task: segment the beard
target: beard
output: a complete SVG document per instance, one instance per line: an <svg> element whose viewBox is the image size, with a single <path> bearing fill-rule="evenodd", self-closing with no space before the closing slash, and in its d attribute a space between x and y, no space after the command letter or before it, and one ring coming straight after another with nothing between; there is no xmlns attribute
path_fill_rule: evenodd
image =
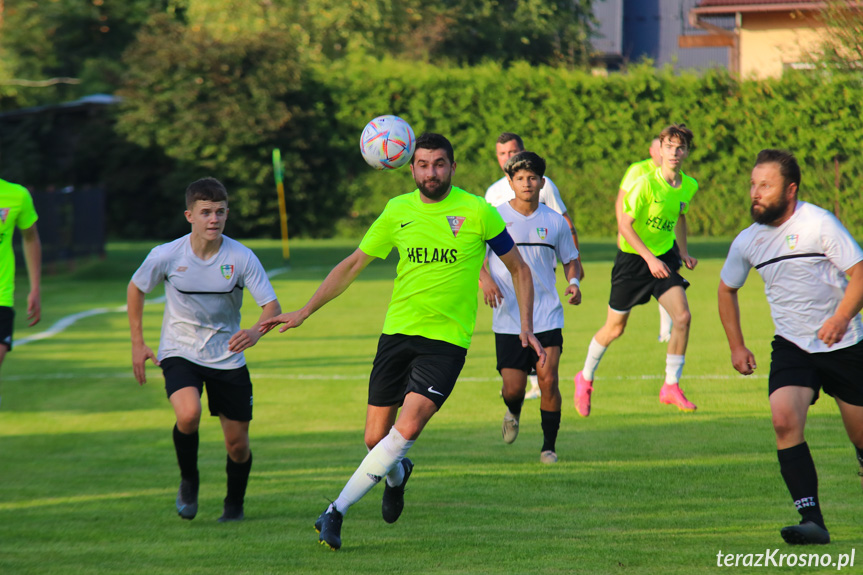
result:
<svg viewBox="0 0 863 575"><path fill-rule="evenodd" d="M783 195L774 205L761 205L761 212L756 212L756 205L750 206L750 214L754 222L760 224L769 225L784 215L790 203L788 198Z"/></svg>
<svg viewBox="0 0 863 575"><path fill-rule="evenodd" d="M444 179L428 179L423 182L415 181L419 189L424 196L432 200L437 200L444 196L449 191L451 183L451 178Z"/></svg>

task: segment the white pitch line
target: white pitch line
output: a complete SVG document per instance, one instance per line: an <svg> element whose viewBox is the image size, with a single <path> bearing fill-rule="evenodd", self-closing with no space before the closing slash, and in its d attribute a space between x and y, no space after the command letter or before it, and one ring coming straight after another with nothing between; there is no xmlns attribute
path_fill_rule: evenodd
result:
<svg viewBox="0 0 863 575"><path fill-rule="evenodd" d="M42 332L14 341L14 346L19 347L32 342L50 338L62 332L66 329L75 324L78 320L97 315L108 313L125 313L128 307L124 305L114 308L96 308L63 317L46 330ZM281 267L266 272L269 279L284 272L289 270L289 267ZM145 304L153 304L164 303L165 295L149 300L145 300Z"/></svg>

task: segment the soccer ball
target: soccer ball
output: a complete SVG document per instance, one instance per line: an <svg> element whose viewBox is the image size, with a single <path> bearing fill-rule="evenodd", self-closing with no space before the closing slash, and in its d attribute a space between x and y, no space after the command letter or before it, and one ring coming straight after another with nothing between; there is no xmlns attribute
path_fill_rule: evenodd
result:
<svg viewBox="0 0 863 575"><path fill-rule="evenodd" d="M408 163L415 150L416 139L412 128L407 122L398 116L390 115L383 115L374 119L367 124L362 133L360 143L360 150L363 157L368 164L378 170L396 169Z"/></svg>

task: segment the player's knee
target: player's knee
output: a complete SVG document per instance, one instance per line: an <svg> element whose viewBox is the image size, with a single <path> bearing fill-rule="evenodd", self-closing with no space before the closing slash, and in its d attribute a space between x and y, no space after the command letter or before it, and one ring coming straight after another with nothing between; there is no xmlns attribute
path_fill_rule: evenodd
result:
<svg viewBox="0 0 863 575"><path fill-rule="evenodd" d="M772 420L774 431L777 438L780 441L792 439L796 436L802 435L802 426L797 418L792 416L788 416L780 413L781 414L774 414Z"/></svg>
<svg viewBox="0 0 863 575"><path fill-rule="evenodd" d="M543 376L538 377L538 382L541 388L549 390L557 389L559 382L559 376L556 374L546 374Z"/></svg>
<svg viewBox="0 0 863 575"><path fill-rule="evenodd" d="M684 327L688 328L691 323L691 314L689 310L683 310L672 317L673 325L679 327Z"/></svg>
<svg viewBox="0 0 863 575"><path fill-rule="evenodd" d="M608 327L608 335L611 340L615 340L623 335L625 331L625 324L613 324Z"/></svg>
<svg viewBox="0 0 863 575"><path fill-rule="evenodd" d="M243 463L248 460L250 452L250 444L248 438L234 439L230 440L226 439L226 449L230 458L237 463Z"/></svg>
<svg viewBox="0 0 863 575"><path fill-rule="evenodd" d="M192 410L193 411L184 411L176 413L177 419L177 427L180 432L186 434L192 434L198 431L201 416L201 412Z"/></svg>

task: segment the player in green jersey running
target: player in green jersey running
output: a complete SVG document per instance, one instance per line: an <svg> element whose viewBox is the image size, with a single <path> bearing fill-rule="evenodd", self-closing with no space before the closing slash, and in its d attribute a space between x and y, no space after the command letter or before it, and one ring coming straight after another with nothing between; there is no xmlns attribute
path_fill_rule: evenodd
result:
<svg viewBox="0 0 863 575"><path fill-rule="evenodd" d="M12 244L13 235L15 228L20 229L23 242L23 253L28 272L30 290L27 299L27 316L31 327L41 320L41 301L40 292L41 270L41 244L36 224L38 218L29 191L24 187L0 179L0 367L11 348L13 339L15 259Z"/></svg>
<svg viewBox="0 0 863 575"><path fill-rule="evenodd" d="M346 290L373 258L385 258L395 246L400 256L391 299L370 377L365 436L368 453L339 495L315 523L320 542L335 550L341 547L341 528L344 514L380 481L386 479L381 513L388 524L397 521L403 509L405 485L412 472L413 464L405 455L430 419L451 393L462 368L476 321L478 278L488 244L502 260L513 277L520 313L522 347L532 346L544 364L546 353L532 332L533 284L529 266L523 261L497 210L482 198L450 185L456 166L451 143L442 135L426 133L418 138L410 168L418 189L390 200L385 209L366 234L357 250L333 269L303 308L263 322L262 331L283 323L280 332L300 326L307 317Z"/></svg>
<svg viewBox="0 0 863 575"><path fill-rule="evenodd" d="M688 339L691 318L685 292L689 284L678 272L681 264L692 270L698 261L687 253L687 231L685 215L698 186L695 180L681 172L682 164L688 156L693 136L691 131L682 124L672 124L663 130L660 136L661 167L638 179L624 196L619 221L619 249L612 272L612 284L606 323L591 340L583 370L576 375L574 402L579 413L584 417L590 414L594 373L608 345L623 334L632 307L648 302L653 295L671 315L673 323L667 354L665 383L660 390L660 403L671 404L684 411L695 411L696 405L687 400L679 386ZM679 256L672 250L676 238Z"/></svg>

